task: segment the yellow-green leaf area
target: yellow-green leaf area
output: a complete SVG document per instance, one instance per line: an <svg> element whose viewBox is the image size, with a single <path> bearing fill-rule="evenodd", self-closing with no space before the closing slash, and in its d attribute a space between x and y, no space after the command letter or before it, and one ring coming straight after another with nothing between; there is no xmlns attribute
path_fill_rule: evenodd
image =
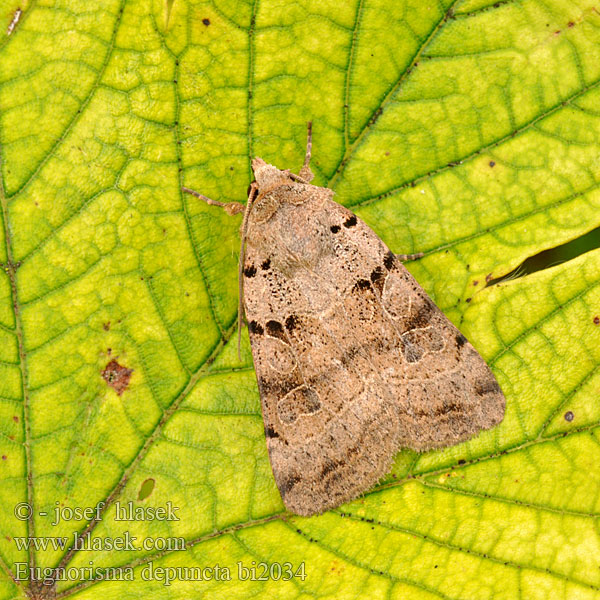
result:
<svg viewBox="0 0 600 600"><path fill-rule="evenodd" d="M600 227L600 9L591 0L451 1L384 0L219 2L171 1L60 2L7 0L0 5L0 533L0 598L326 598L563 599L600 597L599 473L600 253L596 228ZM313 166L316 184L330 187L398 253L424 253L406 266L491 366L508 400L503 423L465 443L437 452L398 451L391 474L357 500L318 517L300 518L285 511L269 466L259 397L245 328L237 356L237 266L240 220L181 192L186 185L218 201L244 201L254 155L296 172L302 163L308 120L313 122ZM585 252L553 265L539 253L586 239ZM163 510L173 518L148 518Z"/></svg>

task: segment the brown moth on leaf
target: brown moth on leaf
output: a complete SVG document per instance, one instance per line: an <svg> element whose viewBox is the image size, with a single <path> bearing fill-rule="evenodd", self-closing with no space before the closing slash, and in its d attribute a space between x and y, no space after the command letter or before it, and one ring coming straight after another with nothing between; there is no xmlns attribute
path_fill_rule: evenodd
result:
<svg viewBox="0 0 600 600"><path fill-rule="evenodd" d="M187 188L182 189L233 214L244 212L240 261L240 319L245 312L261 400L266 439L274 477L287 510L302 515L318 514L362 495L388 472L395 454L402 446L421 451L457 444L503 421L505 399L490 369L474 348L436 306L400 261L371 229L353 213L333 200L334 191L310 184L311 131L310 123L306 157L299 175L279 169L256 157L252 162L255 181L251 184L247 205L216 202Z"/></svg>

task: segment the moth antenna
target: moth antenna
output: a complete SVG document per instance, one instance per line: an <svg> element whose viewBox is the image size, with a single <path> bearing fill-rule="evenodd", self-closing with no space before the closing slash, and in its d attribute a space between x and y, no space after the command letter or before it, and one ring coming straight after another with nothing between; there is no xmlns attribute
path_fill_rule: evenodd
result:
<svg viewBox="0 0 600 600"><path fill-rule="evenodd" d="M423 257L424 253L422 252L418 252L420 253L408 254L396 254L396 258L402 262L407 262L417 260Z"/></svg>
<svg viewBox="0 0 600 600"><path fill-rule="evenodd" d="M210 205L218 206L224 209L228 214L233 215L240 213L244 211L246 207L242 204L237 202L231 202L225 203L213 200L204 195L189 188L181 186L182 191L190 194L202 200Z"/></svg>
<svg viewBox="0 0 600 600"><path fill-rule="evenodd" d="M237 202L231 202L225 203L213 200L187 187L181 187L182 191L190 194L202 200L210 205L218 206L224 209L228 214L233 215L243 212L244 213L241 230L241 244L238 268L238 289L239 293L238 306L238 359L241 360L241 333L243 322L243 268L245 257L245 246L248 224L248 217L258 189L256 182L252 182L246 206Z"/></svg>
<svg viewBox="0 0 600 600"><path fill-rule="evenodd" d="M312 122L308 120L307 125L307 143L305 155L305 159L303 164L303 168L308 168L310 163L312 150Z"/></svg>
<svg viewBox="0 0 600 600"><path fill-rule="evenodd" d="M307 127L307 142L304 162L302 167L299 173L299 176L308 183L314 178L314 174L312 172L310 168L310 164L312 148L312 122L308 120Z"/></svg>
<svg viewBox="0 0 600 600"><path fill-rule="evenodd" d="M243 273L245 258L245 253L249 214L252 208L258 189L256 182L253 182L251 185L241 227L241 243L238 267L238 343L237 347L238 353L238 359L241 360L241 334L243 322Z"/></svg>

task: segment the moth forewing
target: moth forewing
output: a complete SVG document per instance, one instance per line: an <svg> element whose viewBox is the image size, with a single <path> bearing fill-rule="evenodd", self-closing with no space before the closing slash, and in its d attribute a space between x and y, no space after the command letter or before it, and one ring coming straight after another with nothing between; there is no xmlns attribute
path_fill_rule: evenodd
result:
<svg viewBox="0 0 600 600"><path fill-rule="evenodd" d="M464 336L454 327L390 250L362 220L332 199L333 191L309 184L311 175L307 159L299 177L256 158L253 162L256 195L245 213L245 251L242 268L243 301L260 395L270 460L276 483L288 510L307 516L325 511L361 495L385 475L398 448L407 447L420 451L456 444L502 421L505 399L490 369Z"/></svg>

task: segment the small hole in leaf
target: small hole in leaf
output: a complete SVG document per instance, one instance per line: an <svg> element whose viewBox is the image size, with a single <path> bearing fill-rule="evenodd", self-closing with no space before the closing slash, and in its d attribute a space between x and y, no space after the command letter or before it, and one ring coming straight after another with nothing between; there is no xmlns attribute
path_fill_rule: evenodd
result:
<svg viewBox="0 0 600 600"><path fill-rule="evenodd" d="M587 233L564 244L548 249L528 258L508 274L494 279L488 280L488 287L499 283L503 281L512 280L546 269L553 267L576 258L587 252L600 248L600 226ZM600 318L597 323L594 318L594 324L600 324Z"/></svg>

